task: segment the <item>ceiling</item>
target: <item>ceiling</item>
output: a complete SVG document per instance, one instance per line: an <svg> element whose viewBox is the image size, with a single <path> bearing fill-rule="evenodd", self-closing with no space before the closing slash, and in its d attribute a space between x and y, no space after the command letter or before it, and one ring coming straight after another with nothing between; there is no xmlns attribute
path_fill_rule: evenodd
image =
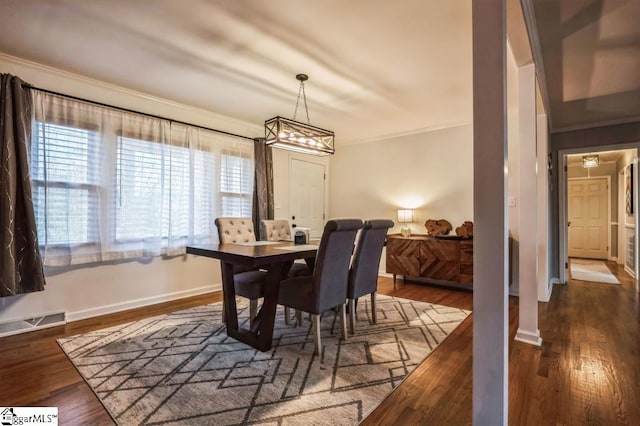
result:
<svg viewBox="0 0 640 426"><path fill-rule="evenodd" d="M306 85L311 124L336 131L337 145L469 123L472 119L471 1L403 0L402 5L386 0L333 0L311 1L272 0L193 0L181 1L81 0L45 1L2 0L0 4L0 52L148 94L201 108L258 125L277 114L292 118L298 91L297 73L307 73L310 78ZM299 111L298 120L306 120Z"/></svg>
<svg viewBox="0 0 640 426"><path fill-rule="evenodd" d="M523 0L533 4L539 47L536 63L543 64L546 92L552 131L571 130L625 122L640 121L640 0Z"/></svg>
<svg viewBox="0 0 640 426"><path fill-rule="evenodd" d="M621 157L625 155L625 154L630 156L636 153L635 152L635 149L625 150L607 151L595 152L590 153L588 152L577 154L573 154L567 155L567 165L582 165L583 160L582 159L583 155L592 154L597 154L601 163L612 163L617 161Z"/></svg>
<svg viewBox="0 0 640 426"><path fill-rule="evenodd" d="M292 118L298 91L297 73L310 75L306 88L311 124L336 131L337 146L470 123L472 119L471 1L403 0L401 6L388 0L325 0L319 1L267 0L165 0L143 1L117 0L1 0L0 5L0 52L148 94L190 105L257 125L276 115ZM640 1L636 0L509 0L511 12L522 1L533 35L535 61L542 65L541 85L552 132L640 120ZM516 55L518 42L510 30L511 45ZM305 121L302 110L296 119Z"/></svg>

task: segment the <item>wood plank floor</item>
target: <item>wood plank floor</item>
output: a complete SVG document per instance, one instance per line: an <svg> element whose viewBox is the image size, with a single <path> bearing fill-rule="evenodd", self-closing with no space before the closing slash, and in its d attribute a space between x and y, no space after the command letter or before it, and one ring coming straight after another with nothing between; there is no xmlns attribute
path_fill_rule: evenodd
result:
<svg viewBox="0 0 640 426"><path fill-rule="evenodd" d="M574 281L565 286L555 286L550 303L540 303L540 329L544 342L541 349L513 341L518 321L517 298L510 298L509 423L513 425L634 425L640 422L640 301L633 281L615 263L607 263L623 285L598 284ZM111 419L95 396L57 345L56 339L147 317L222 300L219 293L215 293L72 323L67 325L0 339L0 406L46 405L59 407L60 424L112 424ZM462 425L471 423L472 331L473 316L469 316L365 421L363 425L402 424ZM380 278L380 293L468 309L472 309L472 294L464 291L414 284L402 284L394 291L391 279Z"/></svg>

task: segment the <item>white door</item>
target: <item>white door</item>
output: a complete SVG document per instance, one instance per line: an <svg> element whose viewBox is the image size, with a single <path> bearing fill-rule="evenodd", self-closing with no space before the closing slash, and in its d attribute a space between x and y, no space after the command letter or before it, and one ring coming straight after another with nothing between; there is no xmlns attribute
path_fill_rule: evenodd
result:
<svg viewBox="0 0 640 426"><path fill-rule="evenodd" d="M300 227L311 229L311 238L320 238L324 227L325 171L324 165L296 159L292 157L291 161L290 178L291 182L290 201L290 224Z"/></svg>
<svg viewBox="0 0 640 426"><path fill-rule="evenodd" d="M603 178L595 179L572 179L568 181L568 214L569 226L568 239L569 257L608 259L608 192L607 179Z"/></svg>

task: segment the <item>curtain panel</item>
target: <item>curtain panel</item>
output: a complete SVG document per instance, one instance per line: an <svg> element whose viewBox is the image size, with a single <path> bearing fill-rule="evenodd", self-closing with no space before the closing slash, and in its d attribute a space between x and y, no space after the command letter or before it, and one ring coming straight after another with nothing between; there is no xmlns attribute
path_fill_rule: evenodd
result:
<svg viewBox="0 0 640 426"><path fill-rule="evenodd" d="M29 162L32 116L30 90L23 88L24 82L17 77L7 74L0 74L0 248L0 298L20 294L44 290L45 282L42 260L39 252L30 181Z"/></svg>
<svg viewBox="0 0 640 426"><path fill-rule="evenodd" d="M254 155L252 144L236 138L195 127L143 115L118 110L34 90L33 94L35 115L31 156L35 214L45 266L58 266L163 255L179 255L185 253L186 244L202 244L218 242L214 221L217 216L237 216L250 217L252 210Z"/></svg>
<svg viewBox="0 0 640 426"><path fill-rule="evenodd" d="M274 194L272 148L267 146L264 138L259 138L254 140L255 170L254 194L253 199L253 213L252 218L256 232L259 233L261 220L269 220L274 219Z"/></svg>

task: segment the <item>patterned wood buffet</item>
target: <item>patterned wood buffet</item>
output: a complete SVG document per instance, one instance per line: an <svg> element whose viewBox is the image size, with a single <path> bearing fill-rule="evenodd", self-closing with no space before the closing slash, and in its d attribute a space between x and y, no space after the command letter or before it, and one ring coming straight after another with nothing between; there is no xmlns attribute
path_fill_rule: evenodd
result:
<svg viewBox="0 0 640 426"><path fill-rule="evenodd" d="M473 239L465 239L455 236L433 237L425 235L416 235L404 237L399 234L392 234L387 236L386 262L386 272L394 275L394 284L398 275L415 280L449 285L471 289L473 278Z"/></svg>

